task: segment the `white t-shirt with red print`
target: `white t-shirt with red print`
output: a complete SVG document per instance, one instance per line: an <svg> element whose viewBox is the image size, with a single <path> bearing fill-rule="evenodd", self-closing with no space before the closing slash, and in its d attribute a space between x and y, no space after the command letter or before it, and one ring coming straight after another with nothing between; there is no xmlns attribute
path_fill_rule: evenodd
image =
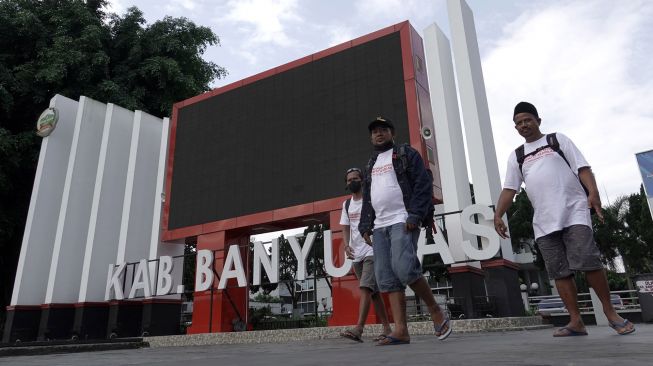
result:
<svg viewBox="0 0 653 366"><path fill-rule="evenodd" d="M399 223L405 223L408 215L403 199L403 195L396 176L392 162L393 149L388 150L379 154L371 172L371 204L375 213L374 228L380 228Z"/></svg>
<svg viewBox="0 0 653 366"><path fill-rule="evenodd" d="M352 197L348 212L346 208L346 200L343 204L340 222L341 225L348 225L350 230L350 241L349 245L352 249L354 257L353 261L358 262L364 259L365 257L373 255L373 248L365 242L359 232L358 227L360 220L363 199L355 200Z"/></svg>
<svg viewBox="0 0 653 366"><path fill-rule="evenodd" d="M578 176L578 169L589 165L582 154L569 138L560 133L556 133L560 147L570 165L555 151L549 147L543 149L533 155L526 156L520 173L515 151L509 157L504 188L519 191L523 181L529 198L534 208L533 226L536 239L556 231L561 230L572 225L582 225L591 226L591 219L588 204L587 196L580 183ZM546 135L536 141L524 144L524 155L528 154L547 144Z"/></svg>

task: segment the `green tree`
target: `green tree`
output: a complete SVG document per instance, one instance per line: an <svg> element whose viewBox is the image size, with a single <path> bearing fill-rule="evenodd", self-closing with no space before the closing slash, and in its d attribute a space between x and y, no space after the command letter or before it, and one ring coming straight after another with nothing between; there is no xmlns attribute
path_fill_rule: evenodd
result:
<svg viewBox="0 0 653 366"><path fill-rule="evenodd" d="M640 186L640 191L627 197L625 204L627 208L623 210L622 218L625 234L628 240L620 241L618 245L618 250L622 257L627 273L631 275L642 273L653 272L653 222L644 191L643 186Z"/></svg>
<svg viewBox="0 0 653 366"><path fill-rule="evenodd" d="M317 232L313 244L310 257L307 263L307 270L310 276L314 276L320 279L324 279L331 292L332 290L331 277L327 274L325 266L324 245L324 231L329 229L328 225L320 224L312 225L306 228L304 232L304 236L302 240L302 246L306 237L311 232Z"/></svg>
<svg viewBox="0 0 653 366"><path fill-rule="evenodd" d="M614 259L619 255L619 248L627 246L630 239L630 233L624 220L625 214L628 210L628 198L624 196L618 198L609 205L602 207L604 222L600 222L596 216L593 219L594 238L602 254L602 261L607 264L610 269L615 269Z"/></svg>
<svg viewBox="0 0 653 366"><path fill-rule="evenodd" d="M522 248L526 245L531 245L534 237L533 225L532 221L534 213L534 210L525 190L521 188L521 191L516 195L513 203L508 211L508 221L510 232L511 241L514 251Z"/></svg>
<svg viewBox="0 0 653 366"><path fill-rule="evenodd" d="M185 299L192 300L195 286L196 261L197 255L197 242L191 241L184 244L183 272L182 282L184 286L184 295Z"/></svg>
<svg viewBox="0 0 653 366"><path fill-rule="evenodd" d="M605 223L594 221L596 240L603 254L612 259L620 255L623 261L626 272L630 275L653 271L653 223L642 186L639 193L620 197L604 209Z"/></svg>
<svg viewBox="0 0 653 366"><path fill-rule="evenodd" d="M261 274L261 284L257 285L249 284L249 289L250 293L255 294L262 290L262 295L268 295L274 290L278 288L278 283L272 283L269 278L267 272L263 270ZM254 250L253 243L250 242L248 249L249 250L248 259L248 269L249 271L248 278L253 279L253 256ZM271 255L271 247L267 247L266 251L269 258ZM281 238L278 242L282 243ZM281 260L280 265L281 267Z"/></svg>
<svg viewBox="0 0 653 366"><path fill-rule="evenodd" d="M515 200L507 212L511 243L514 251L518 251L525 247L529 247L531 251L536 254L535 264L539 269L544 270L544 262L542 257L534 242L534 233L532 219L533 221L534 210L525 190L522 188L519 193L515 196Z"/></svg>
<svg viewBox="0 0 653 366"><path fill-rule="evenodd" d="M300 293L297 288L295 281L298 268L298 261L291 248L289 241L282 234L279 239L279 275L280 285L285 287L285 288L290 295L293 309L296 309L300 297ZM303 245L303 241L300 241L300 245Z"/></svg>
<svg viewBox="0 0 653 366"><path fill-rule="evenodd" d="M312 280L314 276L319 279L323 278L326 282L330 290L332 290L331 280L326 271L324 264L324 230L328 230L328 226L321 224L307 226L304 232L304 235L297 237L300 247L304 246L307 235L311 232L316 232L316 234L311 251L306 261L307 280ZM285 288L290 295L293 309L297 309L297 304L301 295L301 291L299 291L299 284L296 280L298 268L298 261L292 250L288 240L282 234L279 239L279 262L280 270L279 274L280 282L279 284ZM316 299L316 306L318 305Z"/></svg>
<svg viewBox="0 0 653 366"><path fill-rule="evenodd" d="M125 15L108 14L105 10L106 0L70 0L48 1L14 0L0 2L0 105L0 252L0 307L3 311L10 297L32 188L40 141L33 132L37 117L48 105L49 99L57 93L77 100L81 94L106 103L111 102L130 109L139 109L161 117L169 115L173 103L207 91L212 80L226 75L225 69L211 62L204 61L201 57L208 46L219 45L219 39L209 28L196 25L187 19L167 17L150 25L146 24L141 11L134 7L127 10Z"/></svg>

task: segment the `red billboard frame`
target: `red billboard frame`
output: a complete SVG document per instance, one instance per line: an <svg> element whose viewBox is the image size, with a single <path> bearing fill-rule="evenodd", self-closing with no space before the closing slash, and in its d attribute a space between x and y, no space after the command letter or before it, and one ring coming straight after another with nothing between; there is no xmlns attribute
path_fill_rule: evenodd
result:
<svg viewBox="0 0 653 366"><path fill-rule="evenodd" d="M440 175L434 138L427 140L423 139L421 134L422 126L434 126L428 91L424 53L421 38L407 20L377 31L274 68L174 104L171 120L168 149L168 158L166 167L165 196L162 219L162 241L177 240L227 230L253 228L260 225L265 231L271 231L306 226L312 221L328 221L330 211L339 210L346 195L328 199L221 220L174 229L168 229L171 195L171 183L174 159L176 133L179 109L254 82L339 52L396 32L400 32L400 38L406 99L410 145L421 153L434 175L435 200L441 202ZM428 159L428 149L431 153L432 159Z"/></svg>

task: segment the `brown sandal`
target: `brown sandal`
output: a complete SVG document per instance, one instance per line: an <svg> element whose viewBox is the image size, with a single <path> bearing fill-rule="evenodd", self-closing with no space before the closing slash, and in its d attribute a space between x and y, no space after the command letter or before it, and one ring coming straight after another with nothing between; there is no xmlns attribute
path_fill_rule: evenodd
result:
<svg viewBox="0 0 653 366"><path fill-rule="evenodd" d="M339 334L341 337L345 338L362 343L363 341L360 335L358 335L351 330L347 330Z"/></svg>

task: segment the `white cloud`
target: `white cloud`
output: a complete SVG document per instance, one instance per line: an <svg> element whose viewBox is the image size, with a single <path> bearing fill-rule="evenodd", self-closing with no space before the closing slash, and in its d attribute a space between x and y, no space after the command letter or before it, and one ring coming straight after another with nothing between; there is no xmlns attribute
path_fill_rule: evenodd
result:
<svg viewBox="0 0 653 366"><path fill-rule="evenodd" d="M123 14L126 9L125 5L123 5L121 0L109 0L107 3L107 11L111 13L119 14Z"/></svg>
<svg viewBox="0 0 653 366"><path fill-rule="evenodd" d="M354 34L354 30L349 26L340 24L341 25L329 25L326 29L329 35L329 40L327 48L329 47L349 41L354 38L355 38Z"/></svg>
<svg viewBox="0 0 653 366"><path fill-rule="evenodd" d="M522 100L532 101L537 107L542 119L542 132L560 131L573 139L593 167L602 193L613 199L619 195L635 192L641 182L633 153L653 148L651 132L653 111L653 78L646 60L652 51L650 18L653 14L653 3L644 1L617 3L606 1L583 2L541 3L506 26L503 35L483 60L484 73L500 169L503 178L508 154L523 141L513 128L511 121L513 105Z"/></svg>
<svg viewBox="0 0 653 366"><path fill-rule="evenodd" d="M400 21L408 19L414 20L421 19L425 17L432 18L434 15L437 3L435 1L405 0L360 0L355 3L357 11L361 19L367 19L371 21L377 22L379 18L384 19L392 19L395 21Z"/></svg>
<svg viewBox="0 0 653 366"><path fill-rule="evenodd" d="M167 12L178 13L182 13L188 11L194 11L197 7L197 2L193 0L170 0L164 7Z"/></svg>
<svg viewBox="0 0 653 366"><path fill-rule="evenodd" d="M302 18L297 13L297 0L230 0L227 5L227 12L224 19L229 22L237 23L243 32L247 34L247 47L259 44L268 44L270 43L286 47L292 44L292 39L288 34L286 23L301 22Z"/></svg>

